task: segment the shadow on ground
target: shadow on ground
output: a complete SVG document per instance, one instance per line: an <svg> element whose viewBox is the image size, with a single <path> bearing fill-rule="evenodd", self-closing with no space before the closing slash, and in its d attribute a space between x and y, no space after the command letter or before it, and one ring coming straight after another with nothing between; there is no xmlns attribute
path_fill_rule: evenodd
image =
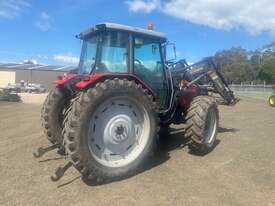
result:
<svg viewBox="0 0 275 206"><path fill-rule="evenodd" d="M184 128L180 128L176 129L174 128L170 128L169 131L161 131L157 145L157 147L155 155L151 158L147 162L144 166L144 167L130 175L121 179L117 179L110 181L104 181L104 182L92 179L86 179L82 178L84 182L85 183L90 186L96 186L106 184L117 181L123 180L144 172L158 166L162 164L170 159L170 151L181 149L189 145L190 140L184 137ZM232 133L239 131L238 129L232 128L227 128L219 127L219 132L223 133L226 132L234 132ZM197 153L189 151L190 154L198 156L203 156L207 154L205 154ZM220 142L220 140L216 140L215 144L213 148L214 149Z"/></svg>
<svg viewBox="0 0 275 206"><path fill-rule="evenodd" d="M235 133L241 130L234 128L227 128L219 127L218 132L221 133Z"/></svg>
<svg viewBox="0 0 275 206"><path fill-rule="evenodd" d="M159 138L157 144L155 155L148 159L148 161L144 164L142 168L123 178L117 179L113 179L109 181L104 181L97 179L92 178L90 179L82 178L83 182L90 186L94 186L106 184L117 181L123 180L144 172L158 166L162 164L170 159L170 152L175 150L182 149L187 146L189 146L190 140L184 136L185 132L184 133L184 128L169 128L168 130L164 130L160 131ZM219 127L218 133L234 133L239 131L240 129ZM63 155L62 157L50 158L38 161L41 163L51 161L57 161L55 160L66 159ZM80 176L77 176L67 182L57 186L59 188L63 187L70 184L76 180L80 178ZM191 152L193 150L189 150L190 154L198 156L203 156L207 154ZM220 143L220 139L215 141L213 149Z"/></svg>

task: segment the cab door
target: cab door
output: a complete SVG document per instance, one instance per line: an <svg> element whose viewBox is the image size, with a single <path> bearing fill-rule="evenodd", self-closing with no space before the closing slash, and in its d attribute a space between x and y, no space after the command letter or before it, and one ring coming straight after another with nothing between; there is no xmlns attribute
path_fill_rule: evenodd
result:
<svg viewBox="0 0 275 206"><path fill-rule="evenodd" d="M167 80L165 74L165 70L161 53L161 45L159 41L154 39L146 38L136 36L138 37L134 37L134 74L138 76L142 80L158 95L159 105L160 103L160 109L167 109L169 100Z"/></svg>

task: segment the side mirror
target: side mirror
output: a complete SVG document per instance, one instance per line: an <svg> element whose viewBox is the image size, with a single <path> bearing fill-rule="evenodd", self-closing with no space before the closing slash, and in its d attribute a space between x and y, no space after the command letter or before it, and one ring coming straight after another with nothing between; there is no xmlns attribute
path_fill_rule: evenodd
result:
<svg viewBox="0 0 275 206"><path fill-rule="evenodd" d="M177 59L176 52L176 47L174 43L168 43L165 45L166 61L168 62L175 61Z"/></svg>

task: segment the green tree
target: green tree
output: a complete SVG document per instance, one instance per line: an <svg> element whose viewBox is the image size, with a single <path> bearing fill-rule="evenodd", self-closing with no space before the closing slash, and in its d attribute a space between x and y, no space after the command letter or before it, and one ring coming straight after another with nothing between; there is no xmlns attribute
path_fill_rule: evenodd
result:
<svg viewBox="0 0 275 206"><path fill-rule="evenodd" d="M271 56L263 57L263 62L261 66L261 71L259 73L259 78L266 81L269 84L274 84L275 82L275 56L273 55Z"/></svg>
<svg viewBox="0 0 275 206"><path fill-rule="evenodd" d="M233 47L233 48L226 50L221 51L216 53L214 57L215 61L220 69L225 78L228 82L233 83L231 82L238 83L245 82L254 80L256 75L253 68L248 59L248 54L246 50L240 47Z"/></svg>

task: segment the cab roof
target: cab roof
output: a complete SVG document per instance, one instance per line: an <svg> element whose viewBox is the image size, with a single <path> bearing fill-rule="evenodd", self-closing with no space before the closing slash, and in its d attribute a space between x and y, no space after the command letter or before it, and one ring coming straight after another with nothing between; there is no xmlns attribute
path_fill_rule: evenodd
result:
<svg viewBox="0 0 275 206"><path fill-rule="evenodd" d="M140 34L153 37L156 38L158 38L164 41L166 41L166 35L163 33L151 30L144 29L142 28L134 27L126 25L113 23L100 23L102 24L98 24L93 27L91 27L88 29L84 31L79 34L79 38L83 39L84 38L97 31L104 30L113 30L124 31L132 33Z"/></svg>

